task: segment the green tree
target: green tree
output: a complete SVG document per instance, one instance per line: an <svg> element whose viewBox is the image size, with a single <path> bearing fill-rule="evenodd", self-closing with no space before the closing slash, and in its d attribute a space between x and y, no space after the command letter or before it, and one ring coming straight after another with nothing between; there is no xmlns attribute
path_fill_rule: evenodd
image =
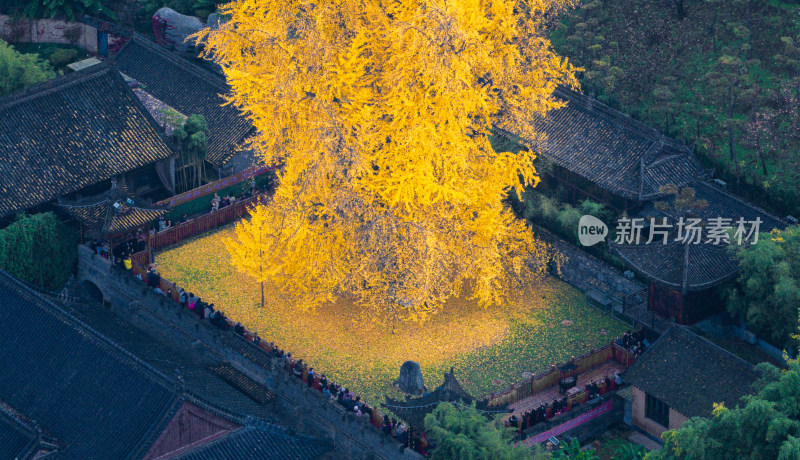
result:
<svg viewBox="0 0 800 460"><path fill-rule="evenodd" d="M21 16L29 18L50 18L61 17L73 21L85 14L99 16L103 16L110 19L116 19L114 14L105 6L103 0L4 0L2 7L0 7L0 11L9 13L15 16Z"/></svg>
<svg viewBox="0 0 800 460"><path fill-rule="evenodd" d="M72 227L59 224L54 214L49 212L27 216L21 213L12 224L0 231L0 268L29 283L48 290L55 290L66 282L74 268L77 260L77 248L78 240L77 231Z"/></svg>
<svg viewBox="0 0 800 460"><path fill-rule="evenodd" d="M647 450L642 445L633 443L622 439L615 439L610 442L609 445L613 453L613 460L643 460L647 454Z"/></svg>
<svg viewBox="0 0 800 460"><path fill-rule="evenodd" d="M728 309L735 318L747 322L749 328L760 336L779 346L790 346L790 336L793 331L800 304L800 227L795 226L767 235L762 235L756 245L734 246L739 263L741 272L735 283L724 292Z"/></svg>
<svg viewBox="0 0 800 460"><path fill-rule="evenodd" d="M520 446L512 446L511 441L512 433L510 429L506 429L497 421L491 422L476 410L474 406L457 408L451 404L446 402L438 405L436 409L425 417L425 429L431 442L435 446L430 453L431 460L444 459L479 460L530 460L531 452L528 447Z"/></svg>
<svg viewBox="0 0 800 460"><path fill-rule="evenodd" d="M578 440L573 438L570 444L563 443L559 446L559 450L555 451L552 456L553 460L567 459L572 460L599 460L599 456L594 449L585 450L581 450Z"/></svg>
<svg viewBox="0 0 800 460"><path fill-rule="evenodd" d="M176 168L176 187L178 194L202 185L205 174L205 158L207 154L207 146L208 126L203 116L195 114L188 117L182 125L173 129L172 135L179 147L179 156ZM165 119L166 123L171 123L170 119Z"/></svg>
<svg viewBox="0 0 800 460"><path fill-rule="evenodd" d="M762 363L758 365L762 377L754 384L755 395L743 397L743 406L730 409L721 404L715 406L711 418L693 417L678 429L665 432L661 437L665 442L663 449L651 452L646 456L646 460L696 459L720 460L746 458L753 460L796 460L800 455L800 360L788 360L788 369L782 370L768 363Z"/></svg>
<svg viewBox="0 0 800 460"><path fill-rule="evenodd" d="M56 74L47 62L40 59L38 55L34 54L22 54L16 51L13 47L0 39L0 96L12 93L51 79L55 78Z"/></svg>

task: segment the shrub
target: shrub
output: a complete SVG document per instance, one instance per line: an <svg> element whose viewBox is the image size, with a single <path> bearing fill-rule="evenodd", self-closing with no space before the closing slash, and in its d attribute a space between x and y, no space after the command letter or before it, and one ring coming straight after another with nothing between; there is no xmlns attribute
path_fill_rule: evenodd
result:
<svg viewBox="0 0 800 460"><path fill-rule="evenodd" d="M0 96L21 90L56 77L56 75L48 63L43 61L35 54L22 54L18 52L4 41L0 40Z"/></svg>
<svg viewBox="0 0 800 460"><path fill-rule="evenodd" d="M76 265L77 256L78 233L75 227L59 224L53 212L29 215L20 214L12 224L0 231L0 268L27 282L48 290L55 290L66 282Z"/></svg>
<svg viewBox="0 0 800 460"><path fill-rule="evenodd" d="M56 50L50 55L48 59L51 65L56 69L70 63L77 57L78 53L75 49L62 49L64 48Z"/></svg>

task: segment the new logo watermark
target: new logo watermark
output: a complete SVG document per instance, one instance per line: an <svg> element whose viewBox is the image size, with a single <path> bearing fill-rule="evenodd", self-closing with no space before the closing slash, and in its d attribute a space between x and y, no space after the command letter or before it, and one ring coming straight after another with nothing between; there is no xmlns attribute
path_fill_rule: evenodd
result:
<svg viewBox="0 0 800 460"><path fill-rule="evenodd" d="M584 246L592 246L605 240L608 235L608 228L606 224L596 217L589 215L585 215L580 218L578 233L580 243Z"/></svg>
<svg viewBox="0 0 800 460"><path fill-rule="evenodd" d="M735 219L719 217L710 218L704 221L698 218L688 218L680 217L674 224L669 222L667 218L649 218L649 225L645 225L646 219L642 218L625 218L618 219L615 231L616 235L615 244L649 244L653 243L665 245L671 242L679 242L689 244L704 244L727 245L734 241L740 245L747 243L756 244L758 240L761 221L760 216L751 221L743 218ZM584 246L592 246L605 240L609 233L607 225L599 219L590 215L585 215L580 218L578 226L578 234L580 243Z"/></svg>

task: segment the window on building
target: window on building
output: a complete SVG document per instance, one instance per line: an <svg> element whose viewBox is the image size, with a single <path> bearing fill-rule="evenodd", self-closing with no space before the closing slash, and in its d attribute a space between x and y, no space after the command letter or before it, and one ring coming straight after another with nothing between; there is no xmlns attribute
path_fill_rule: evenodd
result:
<svg viewBox="0 0 800 460"><path fill-rule="evenodd" d="M669 428L669 406L662 401L646 392L645 411L645 416L666 428Z"/></svg>

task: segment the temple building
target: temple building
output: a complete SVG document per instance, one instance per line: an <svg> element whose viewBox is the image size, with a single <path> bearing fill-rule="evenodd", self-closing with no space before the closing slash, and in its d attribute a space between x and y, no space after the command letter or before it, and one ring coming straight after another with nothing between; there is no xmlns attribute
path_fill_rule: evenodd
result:
<svg viewBox="0 0 800 460"><path fill-rule="evenodd" d="M748 233L756 224L761 238L769 238L768 232L774 229L783 229L787 225L782 220L727 193L716 185L702 181L692 184L697 200L704 200L708 206L692 210L692 214L706 223L699 242L695 239L690 239L685 242L675 241L677 235L675 229L669 232L668 243L663 245L657 237L650 244L646 244L650 234L644 234L638 244L612 244L612 250L649 281L649 308L664 317L682 324L692 324L724 309L723 301L717 288L725 282L734 279L739 273L738 262L730 249L731 244L738 244L738 238L730 238L730 243L709 241L709 221L719 218L726 219L732 228L737 229L736 223L740 218L746 223L745 229ZM683 216L681 212L668 209L664 211L652 211L658 222L665 218L674 224ZM750 244L752 239L741 243Z"/></svg>
<svg viewBox="0 0 800 460"><path fill-rule="evenodd" d="M82 236L101 239L113 244L136 236L129 234L141 228L148 229L154 221L168 212L169 207L164 205L155 206L148 201L135 196L127 192L125 185L114 181L110 190L94 196L73 200L59 199L59 207L80 224Z"/></svg>
<svg viewBox="0 0 800 460"><path fill-rule="evenodd" d="M239 149L254 129L249 120L232 105L226 105L225 95L229 94L230 88L223 76L193 63L140 35L135 34L112 59L134 87L169 106L184 116L199 114L205 118L209 130L207 155L205 160L211 167L207 181L216 180L231 173L240 171L255 164L251 153Z"/></svg>
<svg viewBox="0 0 800 460"><path fill-rule="evenodd" d="M182 459L253 458L278 460L332 458L333 442L283 428L280 419L267 403L275 397L271 392L229 365L206 366L195 357L159 341L104 308L89 308L62 303L25 285L0 270L1 321L15 332L0 335L0 426L0 458L26 460L51 456L61 459Z"/></svg>
<svg viewBox="0 0 800 460"><path fill-rule="evenodd" d="M625 382L631 384L632 393L623 396L629 400L632 425L657 439L665 430L678 428L688 419L695 416L710 417L715 403L724 403L727 408L734 408L737 404L742 406L741 397L754 392L752 385L758 377L754 366L746 361L704 339L682 326L671 326L623 375Z"/></svg>
<svg viewBox="0 0 800 460"><path fill-rule="evenodd" d="M707 174L689 148L677 141L665 137L653 129L583 94L564 88L559 88L553 93L557 99L568 102L565 107L551 111L544 117L539 117L539 125L533 127L544 136L544 140L531 143L541 157L553 163L553 172L543 179L562 187L562 200L573 204L588 198L622 212L635 212L646 201L660 197L659 187L670 184L683 186ZM502 129L494 129L496 135L516 139L514 135Z"/></svg>
<svg viewBox="0 0 800 460"><path fill-rule="evenodd" d="M704 235L702 244L683 244L674 241L676 234L670 234L670 244L644 244L650 236L650 218L661 219L667 217L673 224L684 215L676 211L660 211L653 205L660 201L675 201L662 191L666 185L679 189L690 187L696 191L696 200L705 200L708 206L696 212L704 223L713 218L729 219L732 226L740 217L750 222L760 218L760 233L785 228L786 222L728 193L717 182L709 181L711 173L705 170L689 148L676 140L667 138L651 128L589 97L565 88L558 88L553 95L568 103L565 107L549 112L536 127L543 135L543 140L527 143L537 150L541 158L553 164L552 172L543 179L552 189L560 192L562 201L575 204L587 198L603 204L623 215L643 219L644 230L640 244L611 244L612 251L649 282L648 308L662 316L682 324L692 324L722 310L723 302L716 287L738 276L738 265L725 244L706 244ZM502 129L495 129L494 133L511 141L519 141L518 137Z"/></svg>
<svg viewBox="0 0 800 460"><path fill-rule="evenodd" d="M101 193L110 188L112 179L124 179L132 192L144 197L159 199L169 196L174 188L174 155L155 121L112 65L103 63L52 80L0 99L0 218L10 218L20 211L37 211L46 209L60 197L69 199Z"/></svg>

